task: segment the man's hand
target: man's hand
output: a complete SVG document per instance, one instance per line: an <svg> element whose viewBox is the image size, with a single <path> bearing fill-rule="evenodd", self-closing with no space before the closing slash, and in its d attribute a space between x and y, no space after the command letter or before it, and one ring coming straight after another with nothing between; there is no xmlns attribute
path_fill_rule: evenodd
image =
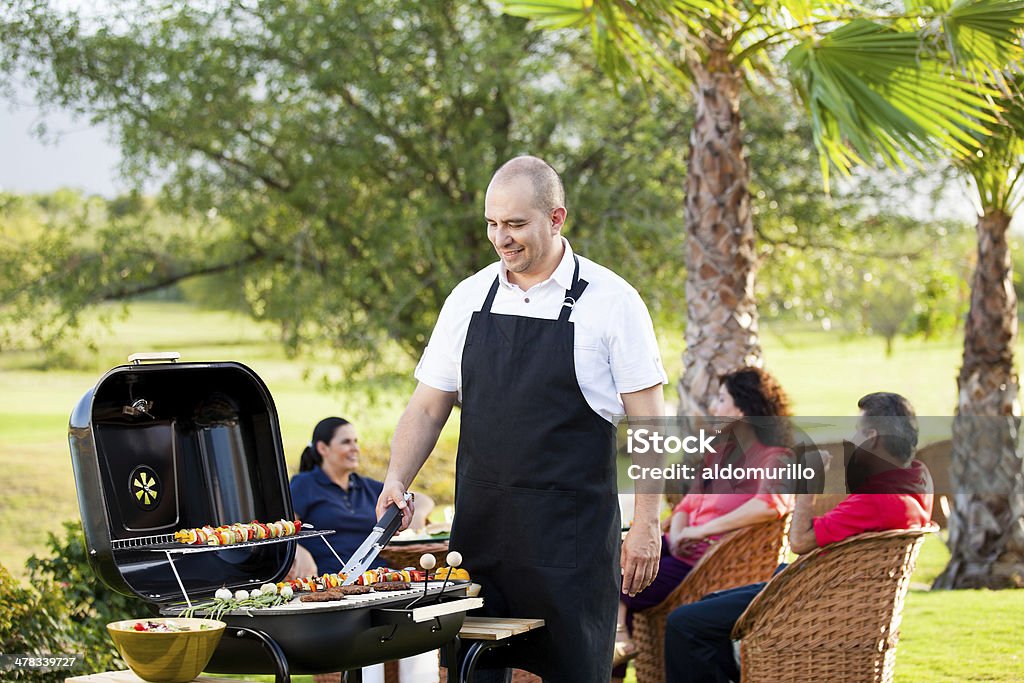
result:
<svg viewBox="0 0 1024 683"><path fill-rule="evenodd" d="M651 584L658 572L661 544L659 524L655 518L652 523L634 524L627 533L622 545L621 555L622 583L622 592L633 597Z"/></svg>
<svg viewBox="0 0 1024 683"><path fill-rule="evenodd" d="M377 519L380 519L392 503L396 504L403 512L403 519L398 531L408 528L412 520L414 512L413 500L405 501L406 487L402 482L394 479L385 479L383 489L376 506Z"/></svg>

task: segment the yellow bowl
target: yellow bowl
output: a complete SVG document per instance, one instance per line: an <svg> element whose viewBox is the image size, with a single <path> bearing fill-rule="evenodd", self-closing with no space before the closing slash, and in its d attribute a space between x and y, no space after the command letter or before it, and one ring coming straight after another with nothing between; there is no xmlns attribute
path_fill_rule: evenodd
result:
<svg viewBox="0 0 1024 683"><path fill-rule="evenodd" d="M107 629L118 651L131 670L142 679L155 683L183 683L195 679L209 662L227 626L224 622L206 619L186 618L143 618L113 622L107 625ZM140 622L170 623L190 630L176 632L138 631L133 628Z"/></svg>

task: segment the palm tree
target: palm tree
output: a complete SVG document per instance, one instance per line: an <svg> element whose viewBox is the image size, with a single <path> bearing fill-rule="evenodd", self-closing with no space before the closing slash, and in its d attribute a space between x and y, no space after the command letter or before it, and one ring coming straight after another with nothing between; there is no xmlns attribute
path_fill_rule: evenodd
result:
<svg viewBox="0 0 1024 683"><path fill-rule="evenodd" d="M1013 283L1012 261L1007 234L1011 219L1024 200L1024 103L1020 95L1024 79L1019 76L1003 85L1010 95L1000 100L1005 112L1000 125L985 139L983 148L960 163L973 185L979 211L977 225L977 263L972 282L971 303L965 326L963 361L958 378L958 407L953 429L952 473L955 490L953 511L949 519L950 563L934 584L940 588L1000 588L1024 586L1024 462L1018 449L1020 420L1019 385L1013 354L1017 338L1017 301Z"/></svg>
<svg viewBox="0 0 1024 683"><path fill-rule="evenodd" d="M1011 59L1014 34L1021 26L1024 2L999 0L947 3L939 9L908 0L903 14L871 14L854 2L674 0L505 0L506 12L532 18L541 28L589 28L603 69L617 79L639 76L649 83L680 89L693 95L696 113L690 137L685 214L687 237L687 320L684 371L679 384L680 415L700 414L718 388L718 378L734 368L761 364L757 309L753 294L756 261L748 185L751 171L744 151L740 101L752 85L765 78L788 77L812 121L826 187L830 163L844 175L856 164L874 160L901 167L906 157L922 157L942 148L966 158L995 121L987 89L950 67L950 46L984 45L989 62L1001 67Z"/></svg>

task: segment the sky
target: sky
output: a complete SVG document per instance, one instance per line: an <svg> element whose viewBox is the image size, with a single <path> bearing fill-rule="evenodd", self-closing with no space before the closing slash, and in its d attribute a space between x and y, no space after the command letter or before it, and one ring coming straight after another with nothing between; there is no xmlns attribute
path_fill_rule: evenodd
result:
<svg viewBox="0 0 1024 683"><path fill-rule="evenodd" d="M91 125L85 120L76 120L67 112L49 112L45 115L35 103L31 92L20 87L14 100L0 99L0 190L23 193L47 192L64 187L80 189L86 193L114 196L127 190L128 186L116 177L121 156L118 148L110 143L109 130ZM32 132L42 120L47 127L47 142L42 141Z"/></svg>

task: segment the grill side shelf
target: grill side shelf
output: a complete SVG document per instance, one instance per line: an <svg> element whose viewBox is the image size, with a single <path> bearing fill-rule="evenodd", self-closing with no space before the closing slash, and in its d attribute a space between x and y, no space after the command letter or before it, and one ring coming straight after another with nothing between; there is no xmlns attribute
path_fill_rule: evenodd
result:
<svg viewBox="0 0 1024 683"><path fill-rule="evenodd" d="M335 530L322 530L302 529L296 534L274 538L255 540L223 545L191 545L178 542L174 540L173 534L167 534L127 539L112 540L111 544L114 551L137 550L178 554L186 554L252 547L325 536L335 534Z"/></svg>

